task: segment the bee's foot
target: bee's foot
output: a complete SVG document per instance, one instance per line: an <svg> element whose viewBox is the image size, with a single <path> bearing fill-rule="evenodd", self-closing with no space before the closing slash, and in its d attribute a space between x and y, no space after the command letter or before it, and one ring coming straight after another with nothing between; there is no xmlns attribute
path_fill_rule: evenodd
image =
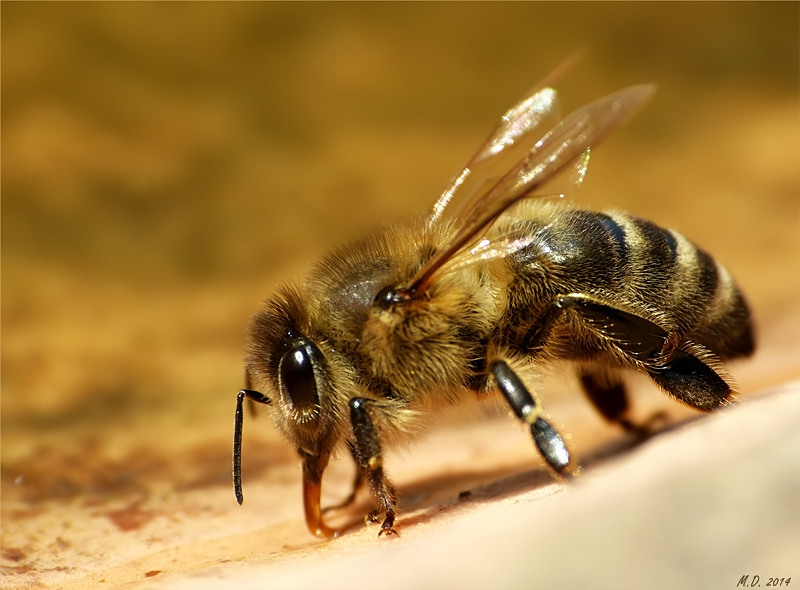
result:
<svg viewBox="0 0 800 590"><path fill-rule="evenodd" d="M389 537L393 535L399 537L399 533L394 528L395 515L393 511L387 511L378 534L379 537L385 535ZM367 514L364 519L366 524L371 524L380 522L380 515L385 512L379 508Z"/></svg>
<svg viewBox="0 0 800 590"><path fill-rule="evenodd" d="M380 510L376 509L371 511L365 515L364 520L365 524L371 524L379 522L379 518Z"/></svg>
<svg viewBox="0 0 800 590"><path fill-rule="evenodd" d="M388 512L383 522L380 530L378 534L379 537L385 534L388 537L394 535L399 537L399 535L393 527L395 516L393 512Z"/></svg>
<svg viewBox="0 0 800 590"><path fill-rule="evenodd" d="M623 419L619 421L620 424L625 431L633 435L641 441L648 439L662 429L669 422L669 417L668 412L660 411L651 415L642 424L637 424L627 419Z"/></svg>

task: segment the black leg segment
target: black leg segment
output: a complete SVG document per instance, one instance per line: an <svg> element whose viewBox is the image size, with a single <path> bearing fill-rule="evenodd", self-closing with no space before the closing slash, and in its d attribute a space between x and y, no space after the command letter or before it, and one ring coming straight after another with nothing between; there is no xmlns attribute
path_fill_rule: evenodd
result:
<svg viewBox="0 0 800 590"><path fill-rule="evenodd" d="M656 363L666 359L673 343L668 332L652 322L630 313L609 306L580 295L569 295L559 299L558 306L563 309L572 308L591 326L620 349L625 354L644 363Z"/></svg>
<svg viewBox="0 0 800 590"><path fill-rule="evenodd" d="M379 502L379 507L370 517L372 518L382 513L385 517L378 535L389 534L398 534L394 528L396 498L394 488L384 473L382 455L378 435L367 408L374 401L363 398L352 398L349 403L351 423L354 436L353 454L358 468L368 483L372 492Z"/></svg>
<svg viewBox="0 0 800 590"><path fill-rule="evenodd" d="M723 404L733 393L732 388L718 373L707 364L691 354L678 350L668 365L649 370L650 377L667 392L690 406L706 412L713 410Z"/></svg>
<svg viewBox="0 0 800 590"><path fill-rule="evenodd" d="M495 360L490 363L490 370L501 393L505 396L516 416L530 425L531 433L538 450L552 469L558 473L563 472L568 466L570 462L570 456L562 437L545 418L540 415L540 410L533 397L513 370L502 360Z"/></svg>

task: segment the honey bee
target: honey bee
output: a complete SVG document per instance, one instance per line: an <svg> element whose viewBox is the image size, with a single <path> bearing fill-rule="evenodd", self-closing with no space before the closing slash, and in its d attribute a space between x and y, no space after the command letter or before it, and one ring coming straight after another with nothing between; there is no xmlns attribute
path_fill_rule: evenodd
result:
<svg viewBox="0 0 800 590"><path fill-rule="evenodd" d="M647 375L670 396L705 413L733 400L733 384L720 362L749 354L755 349L749 307L727 270L679 233L626 214L593 212L563 206L559 187L574 188L584 177L591 148L638 112L654 91L651 85L632 86L585 105L558 123L558 94L544 81L511 109L424 218L388 225L333 251L313 267L303 282L282 285L251 318L245 364L245 388L237 394L232 469L236 499L241 505L241 442L244 399L268 405L277 428L295 447L301 458L305 523L314 535L330 538L342 533L326 524L320 504L322 477L334 449L346 447L357 465L356 485L345 506L365 484L377 503L367 519L381 523L378 535L395 535L396 492L383 466L384 449L410 436L442 407L501 394L514 414L529 427L536 448L555 477L573 472L574 462L562 436L547 419L535 394L520 376L525 368L563 360L574 366L585 394L604 418L632 432L646 427L630 420L629 403L620 372L628 369Z"/></svg>

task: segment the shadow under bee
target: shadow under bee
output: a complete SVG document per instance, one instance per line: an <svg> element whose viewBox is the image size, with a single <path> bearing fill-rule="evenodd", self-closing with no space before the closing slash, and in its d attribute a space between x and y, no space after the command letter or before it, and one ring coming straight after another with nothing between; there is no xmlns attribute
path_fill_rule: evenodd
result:
<svg viewBox="0 0 800 590"><path fill-rule="evenodd" d="M630 432L589 449L580 455L581 470L575 474L559 477L559 481L555 484L552 472L544 465L534 466L521 453L519 462L496 469L452 469L448 473L399 482L396 491L399 497L398 508L404 512L404 529L433 522L440 518L474 506L499 502L539 490L543 492L542 497L558 493L580 478L581 474L624 457L660 437L681 429L705 417L693 416L671 423L665 413L659 412L653 415L652 424L653 428L639 433ZM368 493L363 490L356 500L347 507L330 509L325 512L343 533L357 532L365 526L364 514L371 506ZM544 492L548 487L553 487L550 491ZM375 521L366 526L379 523Z"/></svg>

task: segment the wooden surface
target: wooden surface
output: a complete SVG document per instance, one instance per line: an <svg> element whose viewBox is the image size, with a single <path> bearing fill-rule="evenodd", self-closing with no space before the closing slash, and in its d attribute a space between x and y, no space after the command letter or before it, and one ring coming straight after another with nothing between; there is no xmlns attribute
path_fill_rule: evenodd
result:
<svg viewBox="0 0 800 590"><path fill-rule="evenodd" d="M735 588L743 575L799 580L800 528L797 514L800 399L800 169L798 4L565 4L298 5L2 4L2 588L209 588L414 587ZM310 537L303 523L298 462L264 415L244 423L244 506L237 506L229 483L232 424L246 322L262 297L332 246L386 219L423 213L508 105L577 48L584 58L559 84L568 109L631 83L654 82L659 94L636 120L595 152L585 184L572 200L582 207L623 209L681 231L726 264L751 299L758 327L759 353L730 367L740 385L743 403L705 418L678 406L641 379L631 380L638 417L666 411L665 431L639 445L602 423L577 392L575 379L555 373L542 382L541 397L583 466L583 474L567 487L553 483L520 425L492 407L456 414L411 447L390 452L386 463L400 490L399 539L384 540L360 524L367 500L336 517L354 526L345 537L326 543ZM340 460L327 474L322 499L332 503L347 493L352 467Z"/></svg>

